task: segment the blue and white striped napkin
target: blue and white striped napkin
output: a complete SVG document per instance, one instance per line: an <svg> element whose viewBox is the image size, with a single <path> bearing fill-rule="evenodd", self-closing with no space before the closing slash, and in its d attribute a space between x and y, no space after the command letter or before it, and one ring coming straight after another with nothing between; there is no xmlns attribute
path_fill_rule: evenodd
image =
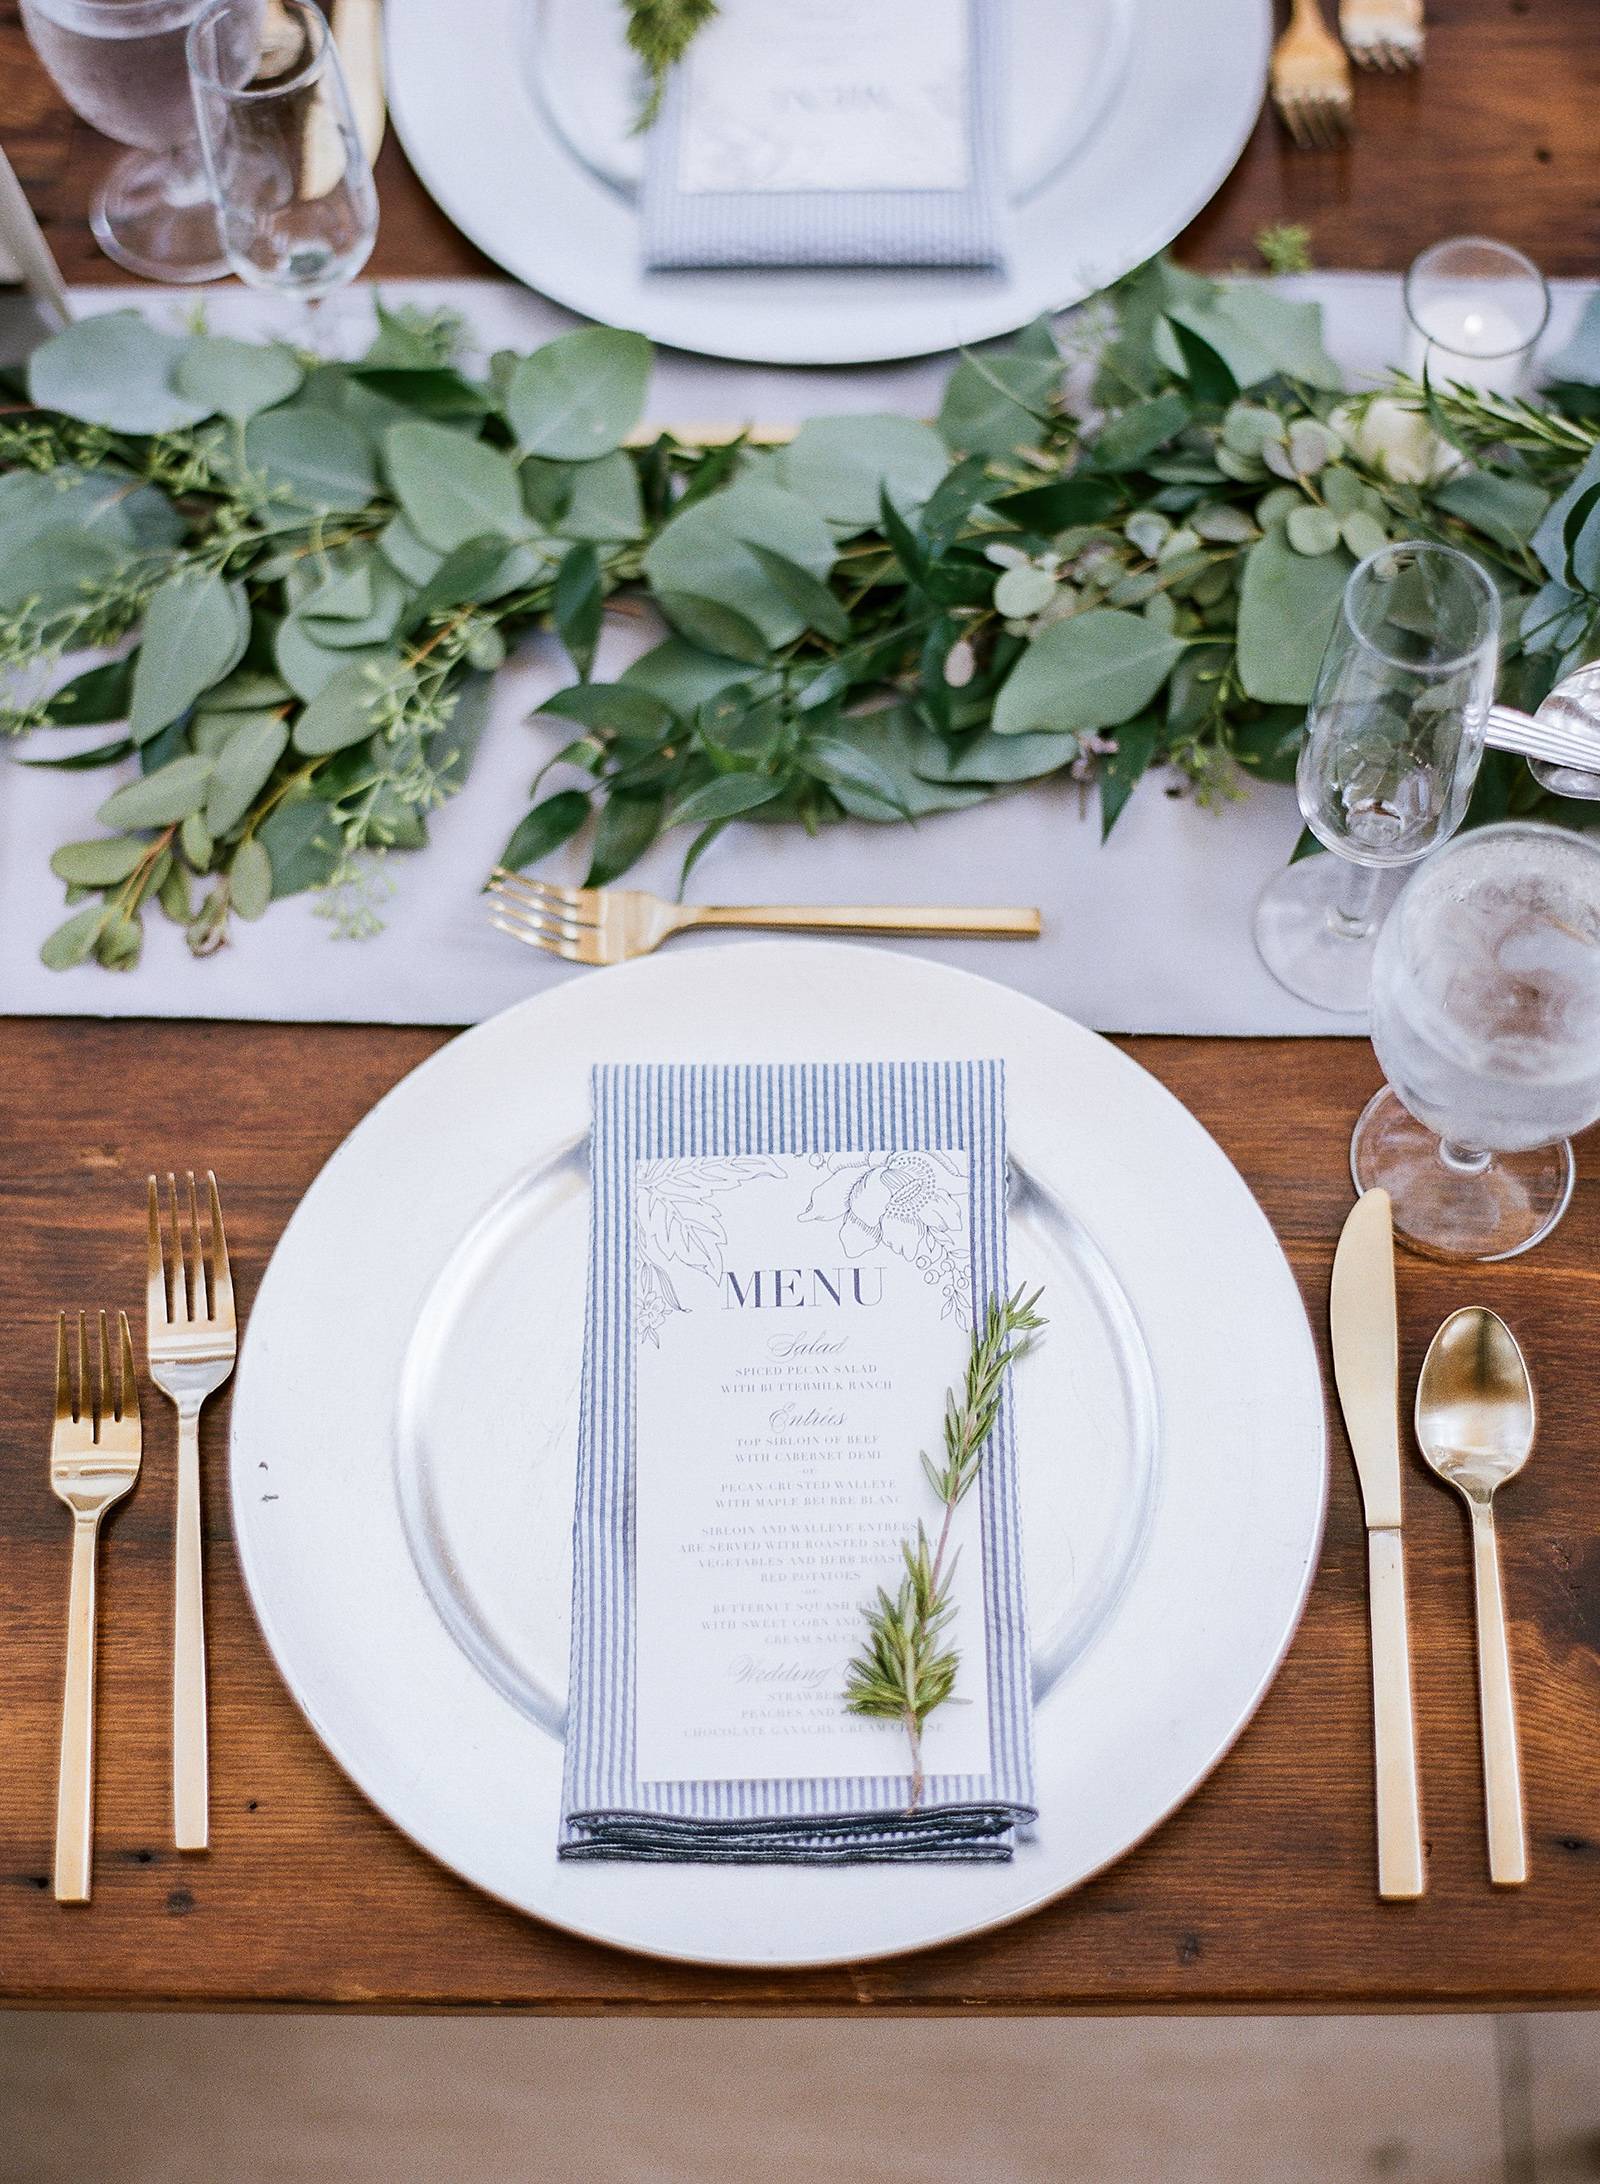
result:
<svg viewBox="0 0 1600 2184"><path fill-rule="evenodd" d="M1003 0L727 0L700 32L670 78L660 118L648 138L640 221L644 262L652 268L851 266L995 268L1002 263L1003 167L1001 139Z"/></svg>
<svg viewBox="0 0 1600 2184"><path fill-rule="evenodd" d="M935 1388L917 1388L918 1425L891 1416L879 1460L935 1516L912 1444L965 1364L965 1328L1007 1289L1004 1068L991 1060L888 1064L600 1066L592 1077L591 1242L575 1525L573 1633L560 1855L565 1858L822 1863L900 1859L1005 1860L1033 1811L1029 1658L1011 1398L1006 1394L979 1479L955 1641L963 1658L945 1751L961 1755L962 1772L939 1772L940 1743L929 1730L927 1784L914 1812L906 1740L894 1723L857 1721L842 1708L843 1669L864 1621L813 1676L811 1734L852 1737L866 1771L822 1777L755 1764L735 1709L718 1757L701 1780L686 1766L643 1779L640 1753L682 1749L680 1715L711 1719L693 1674L664 1682L659 1656L671 1653L676 1616L692 1663L704 1633L715 1564L685 1562L682 1576L641 1567L640 1511L679 1479L640 1477L639 1388L666 1390L688 1414L736 1369L722 1357L776 1355L767 1328L839 1330L828 1301L854 1278L858 1302L899 1292L924 1317L942 1297L951 1367ZM794 1312L756 1322L743 1312L758 1274L737 1269L738 1199L805 1223L806 1256L822 1258L821 1316ZM885 1544L869 1539L875 1581L895 1585L900 1513ZM801 1303L795 1282L767 1271L766 1302ZM762 1480L769 1515L785 1484L770 1469ZM699 1355L699 1379L662 1382ZM658 1618L640 1642L640 1596ZM782 1443L761 1446L760 1462L784 1463Z"/></svg>

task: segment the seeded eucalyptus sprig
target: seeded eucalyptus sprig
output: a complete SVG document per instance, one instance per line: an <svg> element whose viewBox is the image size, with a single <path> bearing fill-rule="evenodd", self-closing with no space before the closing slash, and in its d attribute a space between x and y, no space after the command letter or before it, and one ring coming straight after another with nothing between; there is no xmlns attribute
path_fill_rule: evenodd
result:
<svg viewBox="0 0 1600 2184"><path fill-rule="evenodd" d="M22 764L121 771L90 832L52 857L71 914L41 951L51 967L134 964L150 913L173 919L204 954L280 898L311 889L338 934L375 930L393 853L424 848L433 812L467 777L493 670L522 637L549 629L572 667L537 715L545 740L526 804L508 813L504 862L522 870L583 837L591 887L615 882L665 835L681 829L683 874L735 819L822 825L925 819L1058 775L1097 795L1108 833L1146 772L1165 766L1203 802L1227 801L1251 777L1291 779L1319 658L1354 560L1395 538L1444 538L1480 560L1503 595L1505 696L1526 708L1600 649L1600 398L1569 351L1566 381L1533 404L1406 382L1351 397L1321 343L1317 310L1267 282L1222 285L1155 260L1058 339L1047 323L954 367L935 421L876 415L811 419L783 446L639 438L652 354L640 335L588 327L469 375L447 318L385 312L368 354L336 365L276 345L161 333L127 311L84 319L42 344L0 403L0 728L30 739ZM1517 814L1593 826L1597 807L1548 797L1518 759L1487 753L1467 824ZM663 639L612 677L600 671L600 634L647 609ZM40 751L49 730L96 728L90 750ZM1067 400L1068 366L1095 373L1088 419ZM69 655L115 651L57 689Z"/></svg>
<svg viewBox="0 0 1600 2184"><path fill-rule="evenodd" d="M867 1635L862 1651L847 1666L845 1701L852 1714L902 1723L908 1738L912 1762L911 1811L919 1807L924 1787L922 1736L927 1719L954 1691L961 1657L948 1638L955 1611L949 1592L959 1557L948 1550L955 1511L977 1479L997 1417L1006 1370L1033 1346L1033 1338L1048 1324L1036 1310L1042 1289L1027 1297L1020 1286L1008 1299L993 1299L973 1336L963 1387L946 1391L942 1464L921 1453L922 1469L944 1511L935 1541L919 1519L915 1540L902 1542L903 1575L894 1596L880 1587L875 1605L866 1609Z"/></svg>

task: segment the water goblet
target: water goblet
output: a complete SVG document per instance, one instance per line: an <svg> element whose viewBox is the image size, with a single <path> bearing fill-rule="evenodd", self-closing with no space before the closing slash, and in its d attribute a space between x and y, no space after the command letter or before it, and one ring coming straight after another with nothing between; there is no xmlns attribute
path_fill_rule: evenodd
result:
<svg viewBox="0 0 1600 2184"><path fill-rule="evenodd" d="M194 110L224 249L234 271L250 286L299 300L302 341L321 328L314 314L321 301L352 280L371 255L379 214L371 170L358 134L338 53L323 14L305 0L211 0L189 29L188 60Z"/></svg>
<svg viewBox="0 0 1600 2184"><path fill-rule="evenodd" d="M136 275L163 282L186 283L222 278L230 268L221 250L211 196L197 141L185 53L186 33L205 0L22 0L22 23L36 51L70 107L95 128L131 149L113 163L94 194L90 216L92 232L105 255Z"/></svg>
<svg viewBox="0 0 1600 2184"><path fill-rule="evenodd" d="M1499 600L1494 585L1478 563L1453 548L1406 540L1377 549L1353 570L1320 666L1297 768L1297 795L1307 826L1335 856L1301 859L1271 881L1258 900L1254 930L1259 953L1276 978L1295 995L1330 1011L1358 1013L1366 1006L1382 873L1417 862L1453 833L1464 815L1481 755L1498 666Z"/></svg>
<svg viewBox="0 0 1600 2184"><path fill-rule="evenodd" d="M1515 1256L1547 1237L1570 1201L1575 1171L1569 1138L1600 1118L1600 843L1585 835L1527 821L1485 827L1461 837L1412 878L1379 938L1371 988L1372 1039L1388 1082L1363 1111L1352 1138L1351 1166L1358 1191L1381 1185L1392 1198L1395 1232L1411 1249L1439 1259L1489 1261Z"/></svg>

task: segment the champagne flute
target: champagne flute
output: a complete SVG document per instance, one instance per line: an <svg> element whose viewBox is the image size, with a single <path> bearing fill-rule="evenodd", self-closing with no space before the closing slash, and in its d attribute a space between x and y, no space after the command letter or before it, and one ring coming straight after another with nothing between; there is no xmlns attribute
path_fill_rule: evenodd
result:
<svg viewBox="0 0 1600 2184"><path fill-rule="evenodd" d="M187 283L223 278L228 270L196 137L185 55L186 33L205 0L22 0L22 24L46 69L73 110L105 135L134 148L115 161L95 191L90 216L92 231L105 254L134 274L160 282Z"/></svg>
<svg viewBox="0 0 1600 2184"><path fill-rule="evenodd" d="M1404 891L1377 945L1371 992L1373 1042L1388 1082L1364 1110L1352 1138L1351 1164L1358 1191L1381 1185L1391 1195L1396 1233L1411 1249L1443 1259L1483 1261L1513 1257L1548 1236L1570 1201L1575 1173L1569 1138L1600 1118L1600 846L1589 835L1515 821L1473 831L1428 863Z"/></svg>
<svg viewBox="0 0 1600 2184"><path fill-rule="evenodd" d="M319 326L313 314L322 300L351 281L368 259L377 233L378 207L371 171L359 138L338 53L323 14L305 0L211 0L188 31L188 63L199 136L225 252L234 271L250 286L298 299L307 307L301 328Z"/></svg>
<svg viewBox="0 0 1600 2184"><path fill-rule="evenodd" d="M1259 953L1280 984L1319 1007L1352 1014L1364 1010L1378 925L1378 897L1382 872L1416 862L1450 836L1462 821L1480 760L1498 666L1500 598L1479 564L1453 548L1408 540L1383 546L1357 565L1346 584L1341 613L1322 658L1297 769L1297 794L1307 826L1335 856L1299 860L1268 884L1258 902L1254 930Z"/></svg>

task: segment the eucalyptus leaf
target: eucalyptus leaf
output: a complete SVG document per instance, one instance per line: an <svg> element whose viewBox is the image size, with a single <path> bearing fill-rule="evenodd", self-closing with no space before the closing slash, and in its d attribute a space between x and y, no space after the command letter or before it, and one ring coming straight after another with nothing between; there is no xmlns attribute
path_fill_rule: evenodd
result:
<svg viewBox="0 0 1600 2184"><path fill-rule="evenodd" d="M569 548L557 572L552 599L552 608L558 633L580 675L588 678L602 625L604 597L599 559L592 544L580 543Z"/></svg>
<svg viewBox="0 0 1600 2184"><path fill-rule="evenodd" d="M458 430L421 420L394 425L385 436L385 462L389 478L410 527L426 545L444 553L487 534L515 540L530 530L516 468L508 456Z"/></svg>
<svg viewBox="0 0 1600 2184"><path fill-rule="evenodd" d="M993 724L996 734L1072 730L1098 730L1129 719L1149 704L1185 650L1185 642L1133 614L1113 609L1092 609L1065 621L1050 624L1034 639L1000 689L994 705Z"/></svg>
<svg viewBox="0 0 1600 2184"><path fill-rule="evenodd" d="M505 388L505 410L513 435L524 454L579 461L602 457L618 447L639 419L647 392L652 358L650 343L641 335L597 326L563 335L517 363Z"/></svg>
<svg viewBox="0 0 1600 2184"><path fill-rule="evenodd" d="M110 836L102 838L64 844L50 858L50 870L68 884L97 888L113 886L128 878L146 856L146 844L136 836Z"/></svg>
<svg viewBox="0 0 1600 2184"><path fill-rule="evenodd" d="M248 343L221 336L193 335L184 343L172 379L179 393L191 402L204 405L204 409L243 422L289 398L300 389L304 375L291 350L280 345Z"/></svg>
<svg viewBox="0 0 1600 2184"><path fill-rule="evenodd" d="M263 821L254 839L267 854L271 868L273 899L279 899L325 883L332 874L340 855L340 837L336 815L326 803L313 796L294 801L284 799Z"/></svg>
<svg viewBox="0 0 1600 2184"><path fill-rule="evenodd" d="M625 683L585 683L573 685L544 699L539 714L552 714L581 725L632 740L654 743L669 735L678 723L672 707L648 690Z"/></svg>
<svg viewBox="0 0 1600 2184"><path fill-rule="evenodd" d="M719 776L678 800L667 812L665 823L670 826L685 824L702 824L734 817L772 801L781 791L782 783L775 779L751 772L737 772Z"/></svg>
<svg viewBox="0 0 1600 2184"><path fill-rule="evenodd" d="M965 784L940 778L937 769L947 750L946 738L929 727L913 705L900 703L837 719L830 740L835 745L852 745L892 784L893 799L858 789L844 769L835 767L830 784L833 794L850 816L878 823L967 808L987 798L993 792L988 785Z"/></svg>
<svg viewBox="0 0 1600 2184"><path fill-rule="evenodd" d="M51 725L66 726L100 725L126 719L131 695L132 666L128 660L114 660L82 672L53 693L47 704L47 718Z"/></svg>
<svg viewBox="0 0 1600 2184"><path fill-rule="evenodd" d="M308 509L351 514L365 508L378 493L378 480L369 442L354 425L333 412L298 403L257 414L244 429L244 454L249 473L262 479L270 495Z"/></svg>
<svg viewBox="0 0 1600 2184"><path fill-rule="evenodd" d="M806 627L837 643L846 642L852 633L849 618L843 607L826 586L803 567L756 541L744 541L772 586L804 620Z"/></svg>
<svg viewBox="0 0 1600 2184"><path fill-rule="evenodd" d="M719 600L676 590L657 590L656 602L669 623L684 637L707 650L756 667L765 664L769 643L762 629L750 618Z"/></svg>
<svg viewBox="0 0 1600 2184"><path fill-rule="evenodd" d="M805 619L774 584L749 546L764 546L822 582L829 576L836 555L832 534L811 504L784 488L757 480L741 480L675 515L644 551L644 570L674 625L694 640L735 657L764 657L768 648L791 642L805 627ZM678 594L725 609L757 631L761 650L754 655L723 635L714 639L703 634L706 617L672 612L665 599Z"/></svg>
<svg viewBox="0 0 1600 2184"><path fill-rule="evenodd" d="M146 610L142 640L133 673L129 718L131 736L141 744L181 716L205 692L229 674L243 656L249 633L249 608L242 585L230 584L213 571L196 574L182 573L167 580L152 596Z"/></svg>
<svg viewBox="0 0 1600 2184"><path fill-rule="evenodd" d="M210 404L195 401L175 385L176 368L187 344L180 338L158 332L136 311L119 311L80 318L35 348L28 366L28 392L34 404L116 432L142 435L168 432L197 422L208 414Z"/></svg>
<svg viewBox="0 0 1600 2184"><path fill-rule="evenodd" d="M1006 455L1021 447L1038 445L1063 370L1059 356L990 353L965 355L948 380L938 419L939 432L948 446L967 454Z"/></svg>
<svg viewBox="0 0 1600 2184"><path fill-rule="evenodd" d="M725 689L750 680L749 666L708 651L680 636L671 636L631 663L623 672L622 683L651 693L675 712L687 716L706 700Z"/></svg>
<svg viewBox="0 0 1600 2184"><path fill-rule="evenodd" d="M96 944L111 914L104 902L97 902L76 912L46 938L39 951L42 964L53 970L63 970L85 963L94 952Z"/></svg>
<svg viewBox="0 0 1600 2184"><path fill-rule="evenodd" d="M883 490L908 514L916 514L943 480L949 468L948 452L938 433L917 420L893 413L814 418L803 424L792 442L775 453L771 470L775 481L809 503L832 529L847 537L875 525Z"/></svg>
<svg viewBox="0 0 1600 2184"><path fill-rule="evenodd" d="M604 887L623 875L649 848L661 830L664 805L660 795L613 793L601 809L585 886Z"/></svg>
<svg viewBox="0 0 1600 2184"><path fill-rule="evenodd" d="M117 790L100 806L95 817L108 828L155 828L175 824L205 805L214 762L198 755L186 754Z"/></svg>
<svg viewBox="0 0 1600 2184"><path fill-rule="evenodd" d="M1308 502L1292 510L1286 519L1285 534L1290 545L1299 555L1318 556L1331 553L1340 545L1342 534L1340 521L1331 511Z"/></svg>
<svg viewBox="0 0 1600 2184"><path fill-rule="evenodd" d="M570 789L557 792L534 806L521 820L507 843L499 861L507 870L520 871L539 861L577 833L588 819L591 807L589 798L582 790Z"/></svg>
<svg viewBox="0 0 1600 2184"><path fill-rule="evenodd" d="M261 789L266 785L289 742L288 722L272 714L242 716L241 725L217 753L203 815L212 838L224 838L243 820Z"/></svg>
<svg viewBox="0 0 1600 2184"><path fill-rule="evenodd" d="M1158 718L1147 716L1124 723L1116 732L1116 749L1102 758L1098 771L1102 840L1108 839L1135 789L1149 767L1163 739L1163 727Z"/></svg>
<svg viewBox="0 0 1600 2184"><path fill-rule="evenodd" d="M228 867L229 900L240 917L252 921L264 915L274 895L274 872L269 852L258 837L249 837L239 844Z"/></svg>
<svg viewBox="0 0 1600 2184"><path fill-rule="evenodd" d="M593 461L561 464L530 459L522 465L524 496L537 519L543 487L553 512L547 526L565 539L595 543L626 543L644 537L646 524L637 470L628 455L620 451ZM560 493L552 492L558 481Z"/></svg>
<svg viewBox="0 0 1600 2184"><path fill-rule="evenodd" d="M1296 553L1281 530L1274 528L1247 552L1241 589L1237 634L1237 660L1241 682L1249 697L1268 702L1304 705L1310 701L1324 648L1339 614L1345 582L1353 563L1344 549L1312 557Z"/></svg>
<svg viewBox="0 0 1600 2184"><path fill-rule="evenodd" d="M307 756L322 756L345 748L372 734L374 728L373 709L380 692L377 667L372 660L357 659L340 668L302 711L293 729L293 748Z"/></svg>

